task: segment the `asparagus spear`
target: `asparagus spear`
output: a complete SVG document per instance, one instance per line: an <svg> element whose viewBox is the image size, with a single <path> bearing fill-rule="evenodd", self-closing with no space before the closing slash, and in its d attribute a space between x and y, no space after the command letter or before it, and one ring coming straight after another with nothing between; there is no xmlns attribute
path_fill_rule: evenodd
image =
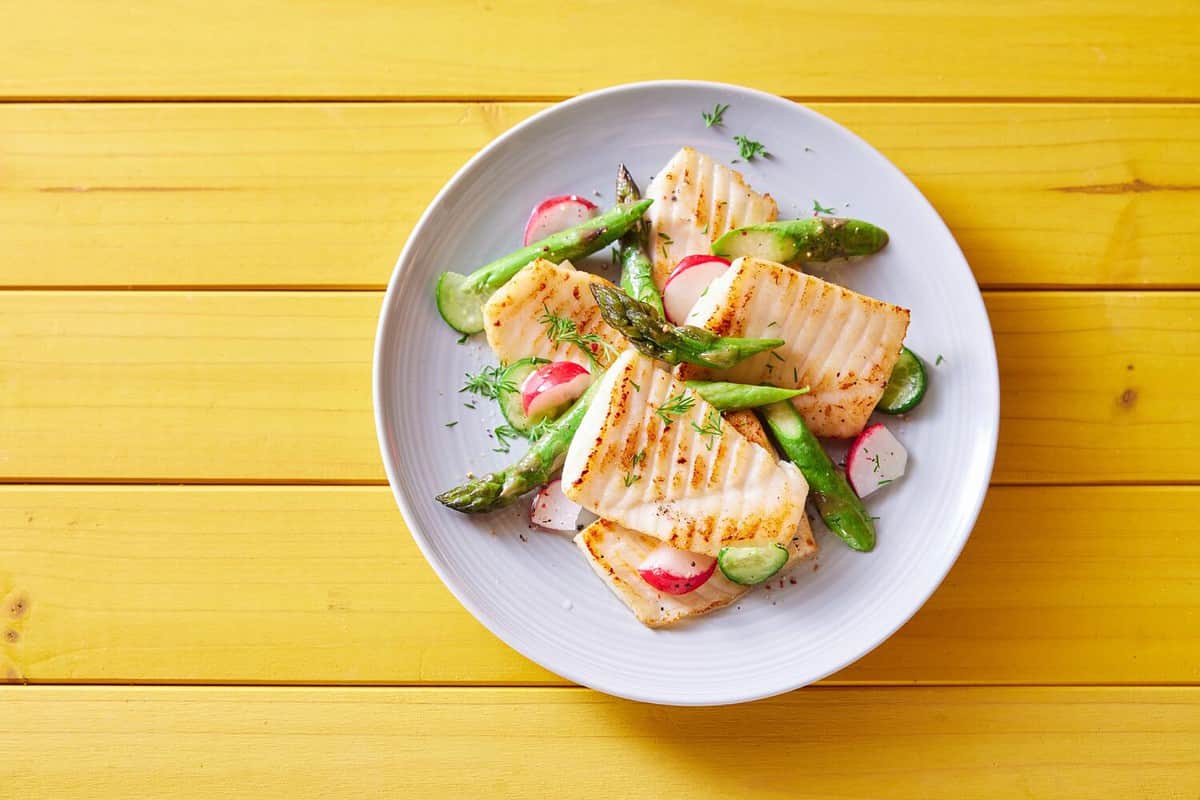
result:
<svg viewBox="0 0 1200 800"><path fill-rule="evenodd" d="M539 257L556 262L579 258L595 252L613 242L637 222L653 201L648 199L630 204L619 204L600 215L578 225L550 236L491 262L466 276L452 272L442 273L437 282L435 293L439 313L448 324L460 333L473 334L483 330L482 305L493 292L508 281L522 268Z"/></svg>
<svg viewBox="0 0 1200 800"><path fill-rule="evenodd" d="M801 389L786 389L763 385L751 385L726 382L693 380L687 382L687 386L693 389L707 402L722 411L755 408L786 400L808 392L808 386Z"/></svg>
<svg viewBox="0 0 1200 800"><path fill-rule="evenodd" d="M786 457L800 469L808 483L816 506L827 526L852 549L864 552L872 550L875 545L875 531L873 522L862 502L849 485L844 474L837 469L804 423L799 413L791 403L785 401L766 406L760 412L763 418Z"/></svg>
<svg viewBox="0 0 1200 800"><path fill-rule="evenodd" d="M653 278L653 265L647 254L648 243L646 226L643 220L638 219L618 241L618 259L622 268L620 286L632 297L651 306L661 318L664 314L661 296ZM624 164L619 164L616 182L616 202L621 203L633 203L641 199L639 188Z"/></svg>
<svg viewBox="0 0 1200 800"><path fill-rule="evenodd" d="M714 254L729 258L751 256L786 264L827 261L836 258L871 254L880 250L888 243L889 237L884 229L860 220L828 217L815 217L807 219L778 221L748 226L729 231L714 242L711 249Z"/></svg>
<svg viewBox="0 0 1200 800"><path fill-rule="evenodd" d="M436 499L451 508L466 513L482 513L508 505L524 494L547 482L562 465L572 439L591 401L602 374L597 375L588 389L563 416L554 421L545 432L515 464L498 472L489 474L442 493ZM807 390L786 390L773 387L717 382L692 381L687 384L719 410L739 410L801 394Z"/></svg>
<svg viewBox="0 0 1200 800"><path fill-rule="evenodd" d="M602 316L609 325L623 334L637 350L648 356L674 364L686 362L717 369L727 368L754 354L779 347L785 343L780 339L752 339L724 337L703 329L691 326L675 326L665 322L650 305L635 299L615 287L597 283L591 285L591 290L600 308Z"/></svg>
<svg viewBox="0 0 1200 800"><path fill-rule="evenodd" d="M547 482L554 473L561 468L571 441L583 418L600 382L598 375L589 387L564 414L551 425L543 436L531 444L529 450L514 464L497 472L493 472L442 493L436 497L438 501L455 510L466 513L482 513L506 506L528 492Z"/></svg>

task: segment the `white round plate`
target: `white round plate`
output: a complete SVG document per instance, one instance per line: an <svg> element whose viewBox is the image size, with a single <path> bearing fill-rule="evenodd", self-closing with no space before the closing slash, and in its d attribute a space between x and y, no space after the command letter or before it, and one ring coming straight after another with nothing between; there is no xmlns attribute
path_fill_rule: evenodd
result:
<svg viewBox="0 0 1200 800"><path fill-rule="evenodd" d="M799 688L849 665L885 640L918 610L946 575L970 533L989 483L998 432L998 376L993 340L980 294L956 242L934 209L902 173L856 135L802 105L744 88L708 82L637 83L596 92L554 106L503 134L461 169L428 207L399 258L382 307L374 360L374 402L379 440L390 484L416 542L449 589L492 632L525 656L566 679L621 697L664 704L709 705L747 701ZM616 165L625 162L643 188L679 147L688 144L728 164L739 157L734 133L762 142L772 157L735 164L755 189L777 198L781 218L809 216L815 203L885 226L892 240L883 253L827 273L839 283L913 310L906 344L926 358L931 384L922 406L910 418L886 420L910 452L908 475L867 500L878 521L878 547L870 554L853 553L828 532L820 531L818 565L802 564L782 588L756 589L734 606L665 631L645 629L595 575L568 537L529 530L527 501L491 515L471 517L443 508L433 497L473 473L501 467L523 451L516 441L511 455L496 453L488 431L502 422L494 403L478 398L477 411L464 408L463 375L493 361L481 335L462 345L436 313L432 291L437 274L447 269L465 273L519 246L529 209L546 196L573 192L610 205ZM718 103L730 105L721 127L706 128L700 115ZM606 251L590 262L601 272L610 259Z"/></svg>

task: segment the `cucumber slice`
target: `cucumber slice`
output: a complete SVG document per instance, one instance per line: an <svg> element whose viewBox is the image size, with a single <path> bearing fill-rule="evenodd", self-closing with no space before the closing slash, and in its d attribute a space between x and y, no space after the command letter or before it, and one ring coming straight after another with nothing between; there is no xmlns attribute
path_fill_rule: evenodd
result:
<svg viewBox="0 0 1200 800"><path fill-rule="evenodd" d="M532 419L524 413L521 388L526 378L540 365L550 363L546 360L538 358L525 358L512 363L506 368L499 383L503 387L512 386L514 389L502 388L499 392L497 398L503 416L509 424L523 434L527 434L535 424L545 418L545 415Z"/></svg>
<svg viewBox="0 0 1200 800"><path fill-rule="evenodd" d="M484 327L482 312L482 307L486 297L468 288L468 277L454 272L445 272L439 276L435 290L437 309L444 321L460 333L471 334L481 332Z"/></svg>
<svg viewBox="0 0 1200 800"><path fill-rule="evenodd" d="M756 230L752 228L742 228L729 231L714 242L711 249L713 254L730 259L747 256L786 264L797 256L798 250L795 240L775 230Z"/></svg>
<svg viewBox="0 0 1200 800"><path fill-rule="evenodd" d="M777 573L788 562L789 552L784 546L776 543L762 546L734 546L722 548L718 555L718 565L723 575L732 582L742 585L753 585L762 583Z"/></svg>
<svg viewBox="0 0 1200 800"><path fill-rule="evenodd" d="M901 353L879 402L876 409L882 413L891 415L902 414L912 410L921 402L927 387L927 377L923 364L918 356L906 347L902 347Z"/></svg>

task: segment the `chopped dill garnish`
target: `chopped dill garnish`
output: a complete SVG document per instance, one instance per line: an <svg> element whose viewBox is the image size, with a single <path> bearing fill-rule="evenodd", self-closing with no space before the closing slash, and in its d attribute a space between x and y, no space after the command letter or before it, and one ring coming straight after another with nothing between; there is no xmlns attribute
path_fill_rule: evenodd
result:
<svg viewBox="0 0 1200 800"><path fill-rule="evenodd" d="M695 405L695 399L684 391L670 398L659 407L655 413L668 425L672 423L674 419L690 410Z"/></svg>
<svg viewBox="0 0 1200 800"><path fill-rule="evenodd" d="M545 336L554 344L572 344L578 347L594 362L596 351L602 349L610 355L615 355L615 349L596 333L584 334L579 331L577 323L573 320L556 315L544 304L544 313L538 322L546 327Z"/></svg>
<svg viewBox="0 0 1200 800"><path fill-rule="evenodd" d="M709 411L705 418L703 426L693 421L691 424L692 428L702 435L708 437L706 447L707 450L711 450L713 446L716 436L720 436L722 432L721 417L719 411L714 408Z"/></svg>
<svg viewBox="0 0 1200 800"><path fill-rule="evenodd" d="M727 104L723 105L718 103L714 105L713 112L700 112L707 128L723 125L723 114L731 107Z"/></svg>
<svg viewBox="0 0 1200 800"><path fill-rule="evenodd" d="M516 392L516 386L510 381L504 380L505 367L484 367L478 375L466 374L466 383L458 392L468 392L492 399L497 399L503 392Z"/></svg>
<svg viewBox="0 0 1200 800"><path fill-rule="evenodd" d="M819 201L814 199L813 202L813 209L814 213L825 214L831 214L836 213L836 209L822 206Z"/></svg>
<svg viewBox="0 0 1200 800"><path fill-rule="evenodd" d="M507 424L496 427L493 432L498 446L494 448L494 452L507 453L510 451L510 440L520 436L520 431L510 425Z"/></svg>
<svg viewBox="0 0 1200 800"><path fill-rule="evenodd" d="M935 366L941 364L945 360L942 354L938 354L938 355L935 361Z"/></svg>
<svg viewBox="0 0 1200 800"><path fill-rule="evenodd" d="M628 488L642 477L639 475L635 475L633 471L646 457L646 451L644 449L630 457L630 467L624 477L624 485Z"/></svg>
<svg viewBox="0 0 1200 800"><path fill-rule="evenodd" d="M765 150L765 146L761 143L750 139L742 135L738 135L733 137L738 146L740 157L749 161L754 160L757 156L770 157L770 153Z"/></svg>
<svg viewBox="0 0 1200 800"><path fill-rule="evenodd" d="M465 343L469 338L471 334L463 333L457 340L457 344L461 345Z"/></svg>
<svg viewBox="0 0 1200 800"><path fill-rule="evenodd" d="M770 351L770 355L780 361L785 361L785 358L779 355L777 351Z"/></svg>
<svg viewBox="0 0 1200 800"><path fill-rule="evenodd" d="M532 426L527 433L527 438L532 442L536 442L546 434L554 422L550 418L546 418L539 421Z"/></svg>
<svg viewBox="0 0 1200 800"><path fill-rule="evenodd" d="M458 424L458 421L453 421L445 423L445 427L449 428L453 427Z"/></svg>

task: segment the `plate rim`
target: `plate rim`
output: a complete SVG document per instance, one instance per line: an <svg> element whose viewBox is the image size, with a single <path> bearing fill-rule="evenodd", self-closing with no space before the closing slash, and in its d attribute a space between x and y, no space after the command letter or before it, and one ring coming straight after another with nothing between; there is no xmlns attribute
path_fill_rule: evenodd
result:
<svg viewBox="0 0 1200 800"><path fill-rule="evenodd" d="M583 677L573 668L550 667L508 639L476 604L459 591L430 552L424 535L412 521L417 517L403 494L387 441L383 408L382 355L385 330L389 323L388 311L396 297L406 258L444 198L456 189L475 165L488 159L493 152L550 116L568 111L575 106L603 97L647 90L697 88L752 95L771 104L815 118L821 124L833 126L865 148L883 168L908 185L945 232L955 253L974 280L974 273L949 225L910 178L869 142L845 126L802 103L748 86L705 80L666 79L623 83L588 92L548 106L498 135L460 166L430 201L409 234L390 275L379 312L372 355L372 402L377 441L390 490L412 537L425 560L452 595L481 625L511 649L549 672L583 687L628 700L670 706L712 706L731 705L768 698L809 686L853 664L886 642L928 602L957 562L976 525L991 484L997 450L1000 418L999 372L993 328L977 280L972 300L986 325L987 393L990 407L983 433L987 435L986 478L971 500L968 522L953 544L953 555L945 561L945 568L924 592L915 593L921 600L879 639L820 675L789 685L773 686L763 691L729 689L722 695L689 701L667 700ZM744 681L737 686L749 687L753 684Z"/></svg>

